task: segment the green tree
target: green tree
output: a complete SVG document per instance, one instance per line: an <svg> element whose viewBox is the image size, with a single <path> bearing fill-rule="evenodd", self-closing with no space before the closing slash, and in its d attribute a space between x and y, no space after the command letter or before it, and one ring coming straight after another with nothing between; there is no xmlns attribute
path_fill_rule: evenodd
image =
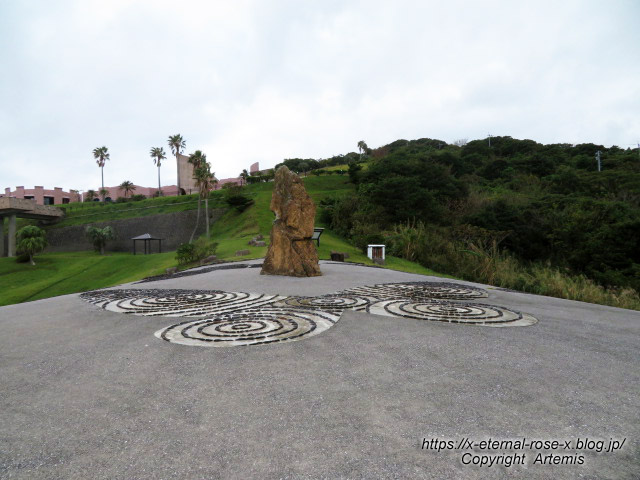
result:
<svg viewBox="0 0 640 480"><path fill-rule="evenodd" d="M166 155L162 147L153 147L150 151L150 155L154 160L154 164L156 164L158 168L158 188L160 197L162 194L160 178L160 169L162 160L166 159Z"/></svg>
<svg viewBox="0 0 640 480"><path fill-rule="evenodd" d="M93 155L96 160L96 162L101 169L102 187L104 190L104 180L103 169L106 161L110 159L110 155L106 146L98 147L93 150Z"/></svg>
<svg viewBox="0 0 640 480"><path fill-rule="evenodd" d="M172 152L176 157L177 166L179 164L178 155L182 153L186 147L186 142L180 134L169 136L168 143L170 147ZM181 182L180 175L180 170L178 167L178 177L177 179L179 189Z"/></svg>
<svg viewBox="0 0 640 480"><path fill-rule="evenodd" d="M86 235L92 242L96 251L99 251L101 255L104 255L104 251L106 242L115 238L115 233L112 227L108 226L101 228L93 226L88 226L86 229Z"/></svg>
<svg viewBox="0 0 640 480"><path fill-rule="evenodd" d="M85 201L93 201L96 197L97 199L97 194L95 190L91 189L89 191L88 189L85 195Z"/></svg>
<svg viewBox="0 0 640 480"><path fill-rule="evenodd" d="M357 145L360 152L360 160L362 160L362 155L368 151L368 147L364 140L360 140Z"/></svg>
<svg viewBox="0 0 640 480"><path fill-rule="evenodd" d="M195 173L202 164L207 162L205 154L200 150L196 150L195 152L189 155L188 162L193 165L194 171L194 178L197 182L198 180ZM193 243L193 238L199 224L200 211L201 207L201 195L198 195L198 202L196 222L194 229L191 235L189 243Z"/></svg>
<svg viewBox="0 0 640 480"><path fill-rule="evenodd" d="M17 238L17 249L20 253L29 255L29 260L32 266L36 264L33 259L34 255L43 251L47 244L46 235L45 231L35 226L25 226L17 232L16 236Z"/></svg>
<svg viewBox="0 0 640 480"><path fill-rule="evenodd" d="M239 176L241 179L242 186L247 184L247 179L249 176L249 172L245 169L243 169L243 170Z"/></svg>
<svg viewBox="0 0 640 480"><path fill-rule="evenodd" d="M130 181L123 181L119 186L119 190L124 191L125 198L128 197L126 196L136 190L136 186Z"/></svg>
<svg viewBox="0 0 640 480"><path fill-rule="evenodd" d="M103 187L98 191L99 195L102 200L103 204L104 203L106 198L109 193L109 190Z"/></svg>
<svg viewBox="0 0 640 480"><path fill-rule="evenodd" d="M210 171L210 164L205 160L194 170L194 178L199 190L199 198L205 200L205 213L206 233L206 237L209 238L209 227L208 204L208 199L210 191L214 188L214 184L218 182L215 178L215 174Z"/></svg>

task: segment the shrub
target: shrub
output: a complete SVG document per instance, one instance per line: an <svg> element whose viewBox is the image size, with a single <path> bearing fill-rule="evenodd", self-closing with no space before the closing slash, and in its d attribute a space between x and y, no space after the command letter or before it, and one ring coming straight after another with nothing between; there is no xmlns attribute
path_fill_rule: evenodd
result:
<svg viewBox="0 0 640 480"><path fill-rule="evenodd" d="M99 251L101 255L104 255L104 249L107 241L115 239L115 231L111 226L107 226L102 228L91 226L86 227L86 234L92 242L96 251Z"/></svg>
<svg viewBox="0 0 640 480"><path fill-rule="evenodd" d="M224 192L224 199L227 204L231 207L235 208L239 212L243 212L247 208L254 203L253 199L244 194L244 188L236 185L226 187L225 185Z"/></svg>
<svg viewBox="0 0 640 480"><path fill-rule="evenodd" d="M180 265L184 265L195 261L195 245L191 243L186 243L180 244L176 251L176 259Z"/></svg>
<svg viewBox="0 0 640 480"><path fill-rule="evenodd" d="M131 198L132 201L139 201L147 199L145 198L147 197L143 194L135 194L137 195L133 195Z"/></svg>
<svg viewBox="0 0 640 480"><path fill-rule="evenodd" d="M197 262L209 256L214 255L218 247L218 243L208 241L203 237L197 239L194 243L181 244L176 251L176 259L180 265L184 265Z"/></svg>

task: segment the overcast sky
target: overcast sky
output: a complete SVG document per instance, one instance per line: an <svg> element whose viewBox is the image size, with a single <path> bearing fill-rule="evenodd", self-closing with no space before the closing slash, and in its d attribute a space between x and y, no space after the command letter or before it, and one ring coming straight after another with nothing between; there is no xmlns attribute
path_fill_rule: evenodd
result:
<svg viewBox="0 0 640 480"><path fill-rule="evenodd" d="M398 139L436 138L451 142L460 138L485 138L487 134L529 138L544 143L594 143L632 147L640 138L640 1L616 1L380 1L250 1L0 0L0 187L21 185L86 189L100 187L100 173L91 151L105 144L112 155L105 168L105 185L114 186L127 179L145 187L155 185L157 172L149 153L150 147L167 146L167 136L180 132L187 141L187 153L199 149L206 153L218 178L232 177L257 160L264 169L290 157L323 158L356 150L357 141L365 140L372 149ZM175 161L169 152L162 169L163 185L176 182Z"/></svg>

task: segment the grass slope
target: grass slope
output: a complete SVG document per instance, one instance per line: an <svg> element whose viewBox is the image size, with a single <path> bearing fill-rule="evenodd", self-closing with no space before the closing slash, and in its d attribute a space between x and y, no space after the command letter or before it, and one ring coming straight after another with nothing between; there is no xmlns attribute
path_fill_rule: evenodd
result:
<svg viewBox="0 0 640 480"><path fill-rule="evenodd" d="M195 209L197 208L197 195L188 195L187 196L154 198L134 202L120 203L112 203L92 202L67 204L63 207L66 213L65 218L49 228L59 228L74 225L128 218L144 217L150 215L163 214ZM219 196L220 192L214 192L214 204Z"/></svg>
<svg viewBox="0 0 640 480"><path fill-rule="evenodd" d="M268 239L274 216L269 209L271 198L273 183L265 183L249 186L247 190L255 202L253 206L241 213L231 209L217 222L213 226L211 233L211 239L219 243L217 254L220 258L239 259L234 256L236 251L245 249L250 251L250 255L241 258L247 259L260 258L266 255L267 247L251 247L247 245L248 241L259 234ZM307 190L317 206L324 197L345 195L353 191L353 186L348 180L347 176L328 175L330 176L310 176L303 178ZM319 258L326 260L330 259L330 251L345 252L349 254L349 261L373 265L372 261L356 248L326 228L320 239L320 246L318 250ZM417 264L395 257L387 257L386 267L391 269L427 275L434 275L443 276ZM327 227L319 222L319 211L316 215L316 226Z"/></svg>
<svg viewBox="0 0 640 480"><path fill-rule="evenodd" d="M0 306L116 285L163 273L166 268L176 265L175 252L159 254L134 256L128 253L114 253L104 256L91 252L74 252L37 255L35 267L25 263L18 263L12 258L0 258ZM217 254L219 259L234 260L251 259L265 257L267 247L251 247L246 244L253 237L261 233L268 241L269 234L274 217L269 208L273 183L264 183L248 186L246 191L256 203L242 213L230 208L223 217L212 226L210 239L219 243ZM90 205L72 210L61 226L175 211L179 208L187 209L182 202L189 201L189 196L151 199L133 203L105 205ZM303 179L309 193L316 203L328 196L346 195L354 189L347 176L329 175L325 176L310 176ZM349 261L373 265L371 261L361 252L326 228L321 238L318 251L320 259L330 259L331 250L349 253ZM387 257L386 268L420 274L443 276L419 265L399 258ZM210 207L222 206L222 192L213 192ZM239 257L234 256L237 250L249 250L251 255ZM132 210L132 207L145 207L145 210ZM195 208L197 204L193 202L189 208ZM322 226L316 218L316 225Z"/></svg>
<svg viewBox="0 0 640 480"><path fill-rule="evenodd" d="M134 255L123 253L117 253L101 256L93 252L75 252L73 253L55 253L36 256L36 267L26 263L17 263L14 258L0 258L0 305L5 305L111 286L137 280L147 276L164 273L164 269L175 264L174 252L151 255Z"/></svg>

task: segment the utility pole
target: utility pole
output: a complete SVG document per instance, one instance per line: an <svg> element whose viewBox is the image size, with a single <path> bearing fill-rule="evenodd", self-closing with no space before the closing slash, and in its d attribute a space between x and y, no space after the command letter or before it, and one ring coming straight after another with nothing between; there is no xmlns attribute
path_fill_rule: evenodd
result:
<svg viewBox="0 0 640 480"><path fill-rule="evenodd" d="M488 145L490 149L491 147L491 139L492 135L490 134L488 134Z"/></svg>
<svg viewBox="0 0 640 480"><path fill-rule="evenodd" d="M595 155L596 156L598 171L599 173L601 170L601 152L598 150Z"/></svg>

